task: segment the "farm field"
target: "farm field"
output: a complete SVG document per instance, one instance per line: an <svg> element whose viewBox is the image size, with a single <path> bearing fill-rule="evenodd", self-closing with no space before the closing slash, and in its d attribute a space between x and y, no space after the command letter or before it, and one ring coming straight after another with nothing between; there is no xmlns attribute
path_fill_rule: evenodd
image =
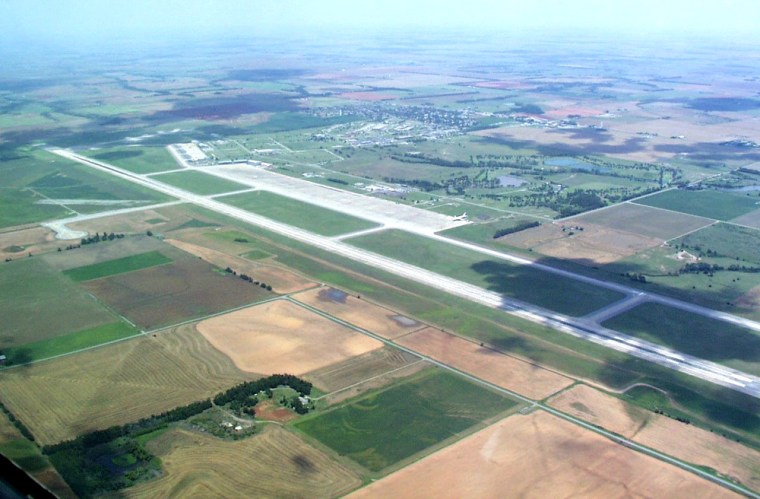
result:
<svg viewBox="0 0 760 499"><path fill-rule="evenodd" d="M728 221L736 218L758 209L760 198L753 196L742 195L712 190L671 190L643 198L635 202L639 204L656 207L723 221Z"/></svg>
<svg viewBox="0 0 760 499"><path fill-rule="evenodd" d="M62 273L76 282L87 281L126 273L167 264L174 262L170 258L158 251L138 254L85 266L66 270Z"/></svg>
<svg viewBox="0 0 760 499"><path fill-rule="evenodd" d="M289 270L271 265L251 261L246 258L231 255L196 244L182 240L166 239L166 242L188 253L195 255L220 268L231 268L239 273L243 273L250 276L254 279L272 286L274 292L285 294L302 291L314 287L316 283ZM196 239L182 236L183 239Z"/></svg>
<svg viewBox="0 0 760 499"><path fill-rule="evenodd" d="M87 150L79 151L82 154L90 157L139 174L146 174L176 169L180 168L176 161L164 147L144 147L146 146L134 147L127 146L104 149Z"/></svg>
<svg viewBox="0 0 760 499"><path fill-rule="evenodd" d="M491 260L482 254L398 230L387 230L380 232L348 239L347 243L445 275L501 293L512 298L570 315L583 315L622 298L622 294L577 281L502 260Z"/></svg>
<svg viewBox="0 0 760 499"><path fill-rule="evenodd" d="M572 384L574 380L547 370L535 364L510 357L491 349L482 347L475 343L430 327L396 339L398 343L439 361L497 385L533 399L540 400Z"/></svg>
<svg viewBox="0 0 760 499"><path fill-rule="evenodd" d="M582 230L568 229L566 225L550 224L545 224L540 227L508 235L498 239L498 242L553 257L592 267L607 264L662 244L662 240L652 238L633 233L592 224L582 224ZM576 227L573 223L569 225Z"/></svg>
<svg viewBox="0 0 760 499"><path fill-rule="evenodd" d="M169 173L153 176L152 179L183 189L196 194L205 195L211 195L247 189L252 187L195 170L184 171Z"/></svg>
<svg viewBox="0 0 760 499"><path fill-rule="evenodd" d="M124 339L139 334L139 330L125 322L114 322L79 331L64 334L43 340L24 344L20 346L4 348L3 353L7 356L6 365L15 365L49 358L61 355L113 341Z"/></svg>
<svg viewBox="0 0 760 499"><path fill-rule="evenodd" d="M625 203L591 213L574 217L566 222L572 225L580 225L591 224L640 235L649 238L665 241L709 225L713 223L713 219L694 215L674 213L664 214L658 209L643 205L647 200L658 195L640 199L641 204Z"/></svg>
<svg viewBox="0 0 760 499"><path fill-rule="evenodd" d="M758 229L760 229L760 209L757 209L746 214L733 219L732 222L743 225Z"/></svg>
<svg viewBox="0 0 760 499"><path fill-rule="evenodd" d="M361 478L349 468L333 460L323 452L314 448L292 433L279 427L269 426L260 434L238 441L227 441L203 434L180 429L172 429L147 444L148 449L162 460L165 472L162 477L119 491L118 497L140 498L147 497L236 497L336 497L344 495L361 484Z"/></svg>
<svg viewBox="0 0 760 499"><path fill-rule="evenodd" d="M237 369L232 362L209 343L189 324L155 336L147 336L0 373L0 399L31 431L41 445L56 443L95 430L130 422L208 397L243 381L250 380L251 376Z"/></svg>
<svg viewBox="0 0 760 499"><path fill-rule="evenodd" d="M262 374L288 373L299 375L381 348L382 343L338 324L285 300L278 300L232 312L202 321L197 327L207 340L232 360L238 368L244 371Z"/></svg>
<svg viewBox="0 0 760 499"><path fill-rule="evenodd" d="M717 434L632 405L620 399L584 385L579 385L550 400L550 405L579 418L690 463L711 468L723 475L733 478L753 490L760 491L760 452L732 441Z"/></svg>
<svg viewBox="0 0 760 499"><path fill-rule="evenodd" d="M0 301L0 314L3 324L0 340L0 347L7 348L46 340L70 333L96 327L116 321L117 317L105 308L69 279L50 267L41 257L28 258L18 261L10 262L0 265L0 289L8 290Z"/></svg>
<svg viewBox="0 0 760 499"><path fill-rule="evenodd" d="M674 245L682 245L689 251L696 253L701 257L706 258L708 250L716 254L716 258L728 258L741 265L754 266L760 266L760 253L757 249L760 245L760 230L756 230L724 223L718 223L687 235L673 242Z"/></svg>
<svg viewBox="0 0 760 499"><path fill-rule="evenodd" d="M254 192L222 197L217 199L222 202L274 220L298 227L325 236L335 236L378 226L373 222L355 217L265 191Z"/></svg>
<svg viewBox="0 0 760 499"><path fill-rule="evenodd" d="M173 263L89 281L81 283L85 288L131 321L144 329L155 328L227 310L273 297L273 293L220 270L205 262L167 246L164 252L174 259Z"/></svg>
<svg viewBox="0 0 760 499"><path fill-rule="evenodd" d="M386 346L345 360L310 372L303 376L325 392L332 392L339 391L358 383L362 383L376 377L383 377L383 375L392 371L401 370L406 373L405 367L418 363L421 359L417 356L398 349Z"/></svg>
<svg viewBox="0 0 760 499"><path fill-rule="evenodd" d="M425 326L414 320L372 303L361 299L334 288L324 287L295 295L295 299L378 335L388 339L393 339Z"/></svg>
<svg viewBox="0 0 760 499"><path fill-rule="evenodd" d="M407 381L349 402L327 412L304 418L294 423L295 427L341 454L347 456L372 472L378 472L432 446L457 435L515 406L515 402L448 372L432 369Z"/></svg>
<svg viewBox="0 0 760 499"><path fill-rule="evenodd" d="M532 498L553 497L691 497L719 498L736 496L720 487L679 469L619 445L603 437L544 412L534 412L528 415L513 415L445 449L421 460L352 494L352 498L377 497L502 497L506 495Z"/></svg>
<svg viewBox="0 0 760 499"><path fill-rule="evenodd" d="M756 375L760 374L760 335L748 329L655 303L645 303L603 322L603 326L692 355L736 368Z"/></svg>
<svg viewBox="0 0 760 499"><path fill-rule="evenodd" d="M83 245L74 250L62 252L51 252L40 256L48 265L57 270L65 272L71 269L83 267L91 267L106 262L125 258L138 254L160 252L172 249L158 239L141 234L92 244Z"/></svg>

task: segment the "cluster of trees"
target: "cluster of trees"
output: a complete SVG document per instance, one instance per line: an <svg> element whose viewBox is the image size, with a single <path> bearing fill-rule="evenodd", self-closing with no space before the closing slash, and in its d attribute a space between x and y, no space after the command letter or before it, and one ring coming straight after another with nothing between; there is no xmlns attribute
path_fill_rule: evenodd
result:
<svg viewBox="0 0 760 499"><path fill-rule="evenodd" d="M722 271L728 271L750 273L760 273L760 267L747 266L745 265L732 264L726 267L721 265L700 262L696 263L687 263L680 271L680 273L693 273L691 274L702 273L708 275L712 275L717 272Z"/></svg>
<svg viewBox="0 0 760 499"><path fill-rule="evenodd" d="M625 272L624 276L635 282L647 283L647 280L645 275L641 273L635 273Z"/></svg>
<svg viewBox="0 0 760 499"><path fill-rule="evenodd" d="M493 239L497 239L506 235L518 232L532 228L537 227L542 224L536 220L532 222L524 222L512 227L501 229L496 231L493 236Z"/></svg>
<svg viewBox="0 0 760 499"><path fill-rule="evenodd" d="M43 447L43 452L51 454L66 450L77 449L82 450L113 441L122 436L150 431L172 422L183 420L200 413L212 407L211 401L207 399L176 408L160 414L141 419L136 422L123 425L114 426L82 435L74 439Z"/></svg>
<svg viewBox="0 0 760 499"><path fill-rule="evenodd" d="M120 239L126 236L123 234L107 233L105 232L101 235L97 233L93 236L81 239L80 244L81 245L93 244L106 241L112 241L115 239ZM74 249L68 247L65 249Z"/></svg>
<svg viewBox="0 0 760 499"><path fill-rule="evenodd" d="M655 408L654 411L657 414L663 415L672 419L674 419L685 424L691 424L691 423L690 419L684 417L672 415L658 408Z"/></svg>
<svg viewBox="0 0 760 499"><path fill-rule="evenodd" d="M228 274L236 275L243 280L251 283L269 291L272 291L272 286L263 282L256 280L246 274L242 273L238 274L236 271L229 267L226 267L225 270Z"/></svg>
<svg viewBox="0 0 760 499"><path fill-rule="evenodd" d="M348 185L348 182L344 181L344 180L332 177L329 177L325 179L330 182L342 185Z"/></svg>
<svg viewBox="0 0 760 499"><path fill-rule="evenodd" d="M288 386L303 396L308 396L311 392L313 384L290 374L276 374L254 381L241 383L216 396L213 400L215 405L225 405L235 401L239 401L243 403L248 403L252 397L261 392L265 392L281 386Z"/></svg>

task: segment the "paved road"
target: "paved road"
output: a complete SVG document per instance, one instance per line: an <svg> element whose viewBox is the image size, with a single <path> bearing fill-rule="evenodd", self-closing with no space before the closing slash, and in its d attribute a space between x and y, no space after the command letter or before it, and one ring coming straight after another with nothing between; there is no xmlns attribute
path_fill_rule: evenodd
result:
<svg viewBox="0 0 760 499"><path fill-rule="evenodd" d="M154 178L148 178L62 149L53 149L55 153L91 167L233 218L252 224L340 256L371 266L489 307L500 309L519 317L589 341L633 355L722 386L730 388L760 398L760 378L607 329L587 320L574 318L550 311L516 300L507 298L497 293L420 268L297 228L227 205L208 197L194 194L160 182ZM580 276L575 277L601 283L612 289L618 289L619 285ZM575 276L569 272L553 269L564 275ZM517 258L493 252L503 258ZM484 253L494 251L480 248Z"/></svg>

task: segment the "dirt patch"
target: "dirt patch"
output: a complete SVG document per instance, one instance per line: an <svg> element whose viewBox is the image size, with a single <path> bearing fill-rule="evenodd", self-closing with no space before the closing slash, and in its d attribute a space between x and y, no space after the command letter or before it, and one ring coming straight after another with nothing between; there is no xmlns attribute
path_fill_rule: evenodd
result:
<svg viewBox="0 0 760 499"><path fill-rule="evenodd" d="M197 328L215 347L230 357L239 368L245 371L264 374L285 373L300 375L379 348L383 343L338 324L285 300L279 300L208 319L198 324Z"/></svg>
<svg viewBox="0 0 760 499"><path fill-rule="evenodd" d="M551 400L550 405L586 421L620 434L637 442L661 451L690 463L713 468L755 490L760 490L760 453L711 432L689 425L684 424L665 416L655 414L587 386L579 385Z"/></svg>
<svg viewBox="0 0 760 499"><path fill-rule="evenodd" d="M83 283L84 287L133 322L145 329L153 328L219 312L272 297L272 293L234 276L221 273L209 264L198 259L189 258L169 264Z"/></svg>
<svg viewBox="0 0 760 499"><path fill-rule="evenodd" d="M119 491L113 497L339 497L359 486L362 482L356 473L303 441L296 435L283 429L271 426L262 433L253 437L231 442L203 434L176 429L169 431L149 443L147 447L161 458L166 473L159 478Z"/></svg>
<svg viewBox="0 0 760 499"><path fill-rule="evenodd" d="M356 492L350 497L539 497L735 497L726 490L687 472L614 443L603 437L544 412L538 412L525 416L515 415L413 464Z"/></svg>
<svg viewBox="0 0 760 499"><path fill-rule="evenodd" d="M268 421L287 422L292 420L298 417L296 413L291 410L281 406L275 402L267 400L257 404L255 407L256 418Z"/></svg>
<svg viewBox="0 0 760 499"><path fill-rule="evenodd" d="M393 339L408 333L422 326L415 321L399 321L398 314L380 306L354 296L348 295L339 290L337 295L332 288L321 288L296 295L297 300L326 312L350 323L386 338Z"/></svg>
<svg viewBox="0 0 760 499"><path fill-rule="evenodd" d="M223 269L229 267L239 273L243 273L250 276L255 280L269 284L275 292L286 294L305 290L313 287L317 284L309 280L283 268L255 263L242 257L232 256L217 250L191 243L174 239L167 239L166 242L189 253L193 254L214 265Z"/></svg>
<svg viewBox="0 0 760 499"><path fill-rule="evenodd" d="M65 244L55 239L55 233L48 228L40 227L0 233L0 257L4 260L7 258L16 259L22 257L27 257L28 253L36 254L54 250L58 247L65 247Z"/></svg>
<svg viewBox="0 0 760 499"><path fill-rule="evenodd" d="M398 339L398 343L439 361L462 370L487 381L534 399L542 399L570 385L573 380L524 361L513 358L450 334L429 327Z"/></svg>

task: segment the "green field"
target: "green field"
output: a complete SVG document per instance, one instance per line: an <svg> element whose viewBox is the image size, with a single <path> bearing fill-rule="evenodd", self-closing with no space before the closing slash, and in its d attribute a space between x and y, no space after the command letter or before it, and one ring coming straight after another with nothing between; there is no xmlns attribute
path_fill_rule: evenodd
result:
<svg viewBox="0 0 760 499"><path fill-rule="evenodd" d="M760 266L760 230L752 229L724 223L718 223L675 240L672 244L677 247L682 244L688 251L698 253L698 256L707 256L708 250L720 257L732 259L738 264Z"/></svg>
<svg viewBox="0 0 760 499"><path fill-rule="evenodd" d="M131 206L169 200L167 196L66 159L43 150L17 150L12 158L0 162L0 174L3 180L0 190L0 227L5 227L54 219L73 214L70 209L83 213L90 213L108 210L118 207ZM109 201L126 201L126 204L104 205L89 203L90 200ZM43 202L52 202L44 198L55 200L64 200L70 210L57 204L39 204Z"/></svg>
<svg viewBox="0 0 760 499"><path fill-rule="evenodd" d="M220 198L218 200L231 205L271 219L301 228L325 236L335 236L378 226L375 223L345 214L264 191L257 191L251 193L247 193Z"/></svg>
<svg viewBox="0 0 760 499"><path fill-rule="evenodd" d="M760 335L747 329L656 303L645 303L604 322L603 326L655 343L666 346L685 353L740 369L760 376Z"/></svg>
<svg viewBox="0 0 760 499"><path fill-rule="evenodd" d="M16 365L49 358L109 342L137 335L139 331L134 327L124 322L117 322L66 334L53 338L9 348L3 351L7 358L7 365Z"/></svg>
<svg viewBox="0 0 760 499"><path fill-rule="evenodd" d="M172 262L173 260L158 251L150 252L139 254L66 270L62 272L76 282L81 282L124 273L143 269Z"/></svg>
<svg viewBox="0 0 760 499"><path fill-rule="evenodd" d="M242 190L250 188L249 186L198 171L193 170L177 172L151 177L155 180L201 195L210 195Z"/></svg>
<svg viewBox="0 0 760 499"><path fill-rule="evenodd" d="M20 439L0 443L0 453L11 460L22 469L29 473L41 471L49 467L50 465L46 457L42 455L38 447L32 442L28 440L19 438Z"/></svg>
<svg viewBox="0 0 760 499"><path fill-rule="evenodd" d="M526 265L513 264L504 260L495 260L473 251L394 229L352 238L346 241L351 244L454 278L498 292L506 296L570 315L583 315L622 298L622 294L554 274L534 269Z"/></svg>
<svg viewBox="0 0 760 499"><path fill-rule="evenodd" d="M2 322L0 337L0 348L4 349L45 340L66 334L114 322L116 317L69 279L48 265L42 258L34 257L0 264L0 288L6 291L0 301L0 315Z"/></svg>
<svg viewBox="0 0 760 499"><path fill-rule="evenodd" d="M760 208L760 198L756 195L751 196L735 194L713 190L670 190L637 200L636 203L724 221L730 220Z"/></svg>
<svg viewBox="0 0 760 499"><path fill-rule="evenodd" d="M369 470L376 472L456 435L515 406L515 402L449 372L437 370L431 370L421 377L394 386L386 390L373 393L329 411L297 422L295 427L320 441L342 455L346 455Z"/></svg>
<svg viewBox="0 0 760 499"><path fill-rule="evenodd" d="M180 167L168 151L163 147L119 147L118 148L91 150L81 152L88 156L127 170L140 174L152 173L176 169Z"/></svg>

